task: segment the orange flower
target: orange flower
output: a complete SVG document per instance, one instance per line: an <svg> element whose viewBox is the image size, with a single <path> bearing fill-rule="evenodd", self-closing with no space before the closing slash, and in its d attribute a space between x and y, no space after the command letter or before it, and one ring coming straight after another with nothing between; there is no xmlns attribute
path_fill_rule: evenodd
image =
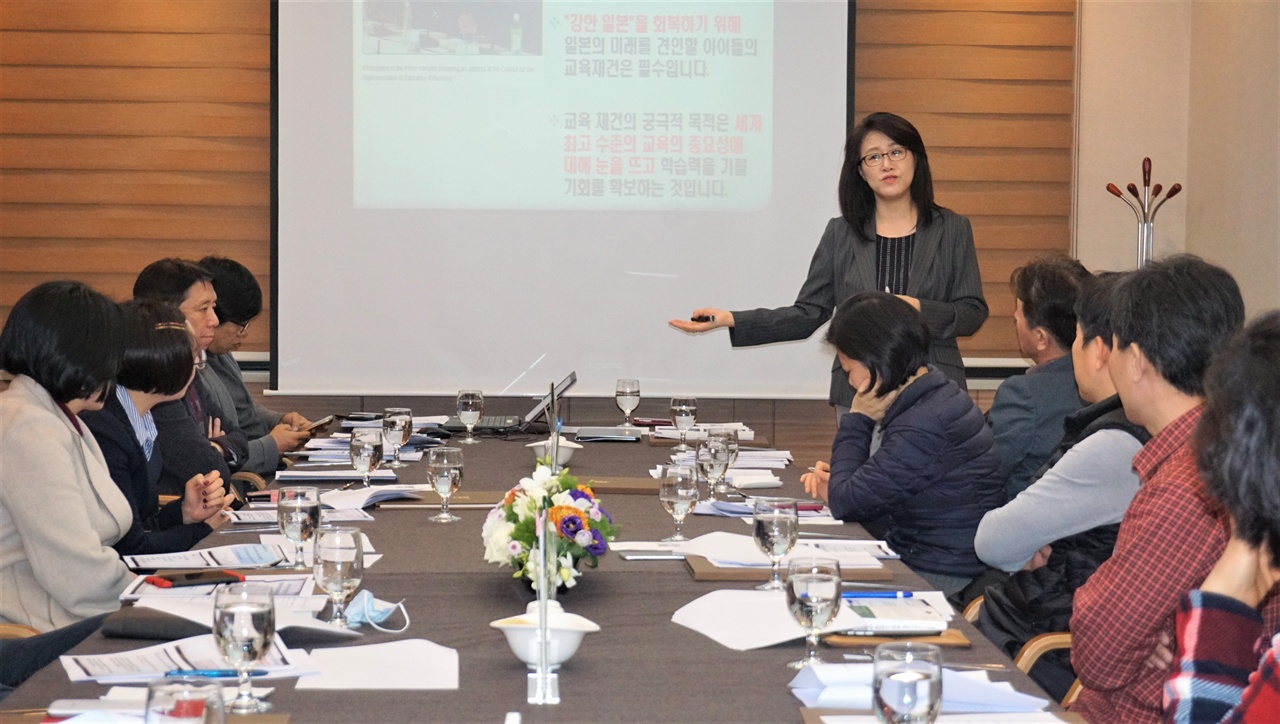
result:
<svg viewBox="0 0 1280 724"><path fill-rule="evenodd" d="M517 486L510 489L503 499L502 505L509 506L514 502L521 489Z"/></svg>
<svg viewBox="0 0 1280 724"><path fill-rule="evenodd" d="M576 489L588 495L593 501L596 497L593 490L589 486L580 484L576 486Z"/></svg>
<svg viewBox="0 0 1280 724"><path fill-rule="evenodd" d="M562 519L570 515L578 517L582 522L583 529L589 529L588 520L581 510L572 506L565 506L564 505L551 507L548 512L548 520L558 534L561 530L561 523Z"/></svg>

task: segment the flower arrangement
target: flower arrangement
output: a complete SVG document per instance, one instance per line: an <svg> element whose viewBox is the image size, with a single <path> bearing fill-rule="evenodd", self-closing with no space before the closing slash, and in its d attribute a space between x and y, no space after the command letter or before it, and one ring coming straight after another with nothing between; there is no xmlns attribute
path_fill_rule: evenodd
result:
<svg viewBox="0 0 1280 724"><path fill-rule="evenodd" d="M556 475L541 459L532 476L522 479L488 515L482 529L486 562L512 566L515 578L525 577L535 589L538 569L536 524L538 510L548 508L548 521L555 533L554 539L548 538L548 545L553 547L558 569L547 580L556 586L573 587L581 573L576 567L581 561L594 568L599 558L607 552L609 542L615 540L620 530L601 505L590 487L578 484L577 479L565 470Z"/></svg>

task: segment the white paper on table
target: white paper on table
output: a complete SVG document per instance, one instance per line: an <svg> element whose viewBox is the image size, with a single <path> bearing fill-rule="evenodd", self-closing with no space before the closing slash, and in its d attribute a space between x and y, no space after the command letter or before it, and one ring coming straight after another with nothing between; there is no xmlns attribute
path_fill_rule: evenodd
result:
<svg viewBox="0 0 1280 724"><path fill-rule="evenodd" d="M782 469L788 467L790 458L776 458L772 457L748 458L744 459L740 457L728 470L730 474L736 471L755 469L756 470ZM673 464L693 466L695 464L693 452L675 454L670 457Z"/></svg>
<svg viewBox="0 0 1280 724"><path fill-rule="evenodd" d="M276 504L271 504L267 510L265 506L255 506L255 510L228 511L227 515L233 524L277 524ZM322 524L346 522L362 522L375 520L372 515L361 509L344 509L340 510L322 510Z"/></svg>
<svg viewBox="0 0 1280 724"><path fill-rule="evenodd" d="M674 541L654 541L650 542L638 541L614 541L609 543L609 550L616 552L670 552L681 543Z"/></svg>
<svg viewBox="0 0 1280 724"><path fill-rule="evenodd" d="M692 512L696 515L711 515L721 517L729 517L749 519L754 515L753 504L749 502L736 502L717 500L704 500L697 503ZM829 512L825 507L821 510L799 510L797 515L800 520L809 518L822 519L831 517Z"/></svg>
<svg viewBox="0 0 1280 724"><path fill-rule="evenodd" d="M99 699L106 702L128 702L137 704L136 714L140 717L144 715L147 692L147 687L131 686L112 686ZM229 702L238 695L238 686L234 685L222 686L224 701ZM260 698L266 697L274 692L275 687L251 687L253 696ZM48 712L50 716L57 716L54 709L50 708Z"/></svg>
<svg viewBox="0 0 1280 724"><path fill-rule="evenodd" d="M211 548L171 553L123 556L124 563L131 569L190 568L255 568L269 567L285 559L286 555L284 549L256 544L235 544Z"/></svg>
<svg viewBox="0 0 1280 724"><path fill-rule="evenodd" d="M716 531L692 539L675 548L673 552L704 557L716 567L772 567L769 559L759 548L751 536ZM884 568L882 563L864 551L849 551L838 553L828 553L815 546L809 541L800 541L783 560L783 566L793 557L818 554L827 555L837 560L843 568L873 569Z"/></svg>
<svg viewBox="0 0 1280 724"><path fill-rule="evenodd" d="M1055 713L1044 711L1035 712L1003 713L941 714L934 720L936 724L1032 724L1055 723L1068 721ZM822 724L879 724L880 720L873 714L858 714L854 715L828 715L820 717Z"/></svg>
<svg viewBox="0 0 1280 724"><path fill-rule="evenodd" d="M459 660L457 651L423 639L409 639L384 643L338 648L312 649L313 664L320 670L320 675L299 680L296 689L369 690L455 690L459 688Z"/></svg>
<svg viewBox="0 0 1280 724"><path fill-rule="evenodd" d="M121 601L135 600L144 597L154 597L170 599L212 599L217 589L230 584L224 583L189 586L159 587L146 582L146 576L137 576L122 592L119 597ZM261 582L271 585L273 596L277 598L308 597L314 592L315 581L311 573L299 573L294 575L250 575L245 577L246 581Z"/></svg>
<svg viewBox="0 0 1280 724"><path fill-rule="evenodd" d="M881 540L814 539L805 541L806 544L816 547L826 552L835 554L853 551L860 551L865 552L878 559L900 559L899 555L891 549L885 541Z"/></svg>
<svg viewBox="0 0 1280 724"><path fill-rule="evenodd" d="M350 462L350 454L348 450L342 449L327 449L323 448L308 455L307 460L311 462ZM422 452L410 446L406 445L401 448L401 461L412 462L420 461L423 456ZM394 460L394 451L388 448L383 457L384 461ZM300 463L295 465L304 465L306 463Z"/></svg>
<svg viewBox="0 0 1280 724"><path fill-rule="evenodd" d="M677 610L671 620L734 650L743 651L770 646L804 637L807 631L796 622L788 608L783 591L730 590L717 590L696 599ZM843 631L858 620L842 605L831 624L823 632Z"/></svg>
<svg viewBox="0 0 1280 724"><path fill-rule="evenodd" d="M62 655L60 661L72 682L95 681L102 683L123 683L143 681L160 678L169 670L222 669L227 667L226 661L210 633L114 654L86 655ZM314 672L305 651L288 649L277 633L264 661L254 667L267 672L263 678L292 677ZM211 610L204 621L212 621Z"/></svg>
<svg viewBox="0 0 1280 724"><path fill-rule="evenodd" d="M873 664L822 664L801 670L788 684L795 696L807 707L865 709L872 708ZM958 672L946 669L944 664L942 675L942 710L949 713L968 712L999 713L1033 712L1043 710L1050 703L1046 700L1018 692L1005 682L992 683L985 672Z"/></svg>
<svg viewBox="0 0 1280 724"><path fill-rule="evenodd" d="M321 505L334 509L361 509L375 503L387 500L407 498L414 499L419 498L418 492L433 490L430 484L393 484L366 488L360 487L344 490L331 490L320 494Z"/></svg>
<svg viewBox="0 0 1280 724"><path fill-rule="evenodd" d="M276 480L282 482L312 480L363 480L363 474L352 469L312 468L297 469L291 468L276 472ZM382 468L370 473L369 477L371 481L383 481L396 480L396 475L393 470Z"/></svg>
<svg viewBox="0 0 1280 724"><path fill-rule="evenodd" d="M412 419L412 425L415 430L425 426L431 425L438 426L443 424L448 421L449 416L445 415L427 416L418 416L414 415ZM368 420L358 420L344 419L340 426L345 429L358 428L376 428L382 426L382 419Z"/></svg>
<svg viewBox="0 0 1280 724"><path fill-rule="evenodd" d="M338 437L312 438L305 443L304 448L310 450L344 450L349 452L350 442L349 435Z"/></svg>
<svg viewBox="0 0 1280 724"><path fill-rule="evenodd" d="M278 534L261 534L260 538L264 544L281 546L285 552L287 565L293 565L294 559L295 547L285 536ZM377 553L367 535L362 532L361 536L363 563L366 568L372 565L381 559L382 555ZM303 549L304 561L307 566L314 566L314 538L303 543Z"/></svg>
<svg viewBox="0 0 1280 724"><path fill-rule="evenodd" d="M206 625L213 620L213 600L190 600L151 598L144 598L138 600L135 605L160 611ZM275 625L276 631L292 628L314 629L340 636L358 638L363 634L353 629L336 627L331 624L317 620L314 615L315 611L303 611L293 610L284 604L284 599L280 599L275 608L276 621ZM226 668L225 664L213 668Z"/></svg>

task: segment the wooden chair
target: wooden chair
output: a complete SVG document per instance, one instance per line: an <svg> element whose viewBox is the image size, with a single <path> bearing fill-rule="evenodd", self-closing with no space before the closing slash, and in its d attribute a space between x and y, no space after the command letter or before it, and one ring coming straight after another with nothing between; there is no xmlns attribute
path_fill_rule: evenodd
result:
<svg viewBox="0 0 1280 724"><path fill-rule="evenodd" d="M1078 677L1073 683L1064 697L1061 702L1061 704L1064 708L1071 706L1078 697L1082 689L1082 683Z"/></svg>
<svg viewBox="0 0 1280 724"><path fill-rule="evenodd" d="M14 639L25 638L37 635L41 632L32 627L25 625L13 623L0 623L0 639Z"/></svg>
<svg viewBox="0 0 1280 724"><path fill-rule="evenodd" d="M1029 640L1019 651L1014 658L1015 665L1024 673L1028 673L1040 657L1049 651L1072 647L1072 634L1068 632L1053 632L1038 635Z"/></svg>
<svg viewBox="0 0 1280 724"><path fill-rule="evenodd" d="M984 600L984 596L978 596L969 603L965 608L962 615L965 620L971 623L976 623L979 619L981 607Z"/></svg>

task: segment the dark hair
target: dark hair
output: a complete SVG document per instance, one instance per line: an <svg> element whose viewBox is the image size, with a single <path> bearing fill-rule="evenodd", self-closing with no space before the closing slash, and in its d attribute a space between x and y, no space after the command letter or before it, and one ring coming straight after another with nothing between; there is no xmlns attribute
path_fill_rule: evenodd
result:
<svg viewBox="0 0 1280 724"><path fill-rule="evenodd" d="M1207 403L1195 435L1198 468L1208 488L1226 508L1236 523L1235 535L1256 547L1266 543L1272 567L1280 566L1280 442L1280 369L1276 362L1280 357L1280 311L1271 311L1258 318L1230 340L1211 364L1205 382Z"/></svg>
<svg viewBox="0 0 1280 724"><path fill-rule="evenodd" d="M1076 300L1074 310L1082 335L1081 343L1088 343L1096 338L1100 338L1108 348L1113 344L1112 311L1112 299L1115 288L1127 273L1105 271L1084 280Z"/></svg>
<svg viewBox="0 0 1280 724"><path fill-rule="evenodd" d="M1022 312L1029 330L1038 327L1046 329L1061 348L1069 350L1074 342L1076 322L1074 307L1083 281L1092 275L1079 261L1060 255L1052 255L1038 258L1014 270L1010 279L1010 284L1018 300L1022 301Z"/></svg>
<svg viewBox="0 0 1280 724"><path fill-rule="evenodd" d="M178 393L190 382L193 365L194 341L186 326L184 315L178 307L169 303L151 299L136 299L121 304L125 319L125 345L122 364L117 380L118 384L130 390L162 395L172 395Z"/></svg>
<svg viewBox="0 0 1280 724"><path fill-rule="evenodd" d="M921 367L927 364L930 335L921 315L908 303L893 295L881 292L863 292L851 296L840 305L833 317L825 339L847 357L863 364L869 370L871 384L877 395L883 395L899 387Z"/></svg>
<svg viewBox="0 0 1280 724"><path fill-rule="evenodd" d="M150 264L140 272L133 286L133 298L155 299L180 306L185 301L188 292L192 286L202 282L212 282L212 276L192 261L175 258L165 258Z"/></svg>
<svg viewBox="0 0 1280 724"><path fill-rule="evenodd" d="M224 257L208 256L197 262L212 278L212 284L217 295L215 312L219 320L232 322L239 325L244 326L262 311L262 289L251 271L238 262Z"/></svg>
<svg viewBox="0 0 1280 724"><path fill-rule="evenodd" d="M874 218L876 201L873 191L859 171L863 141L870 132L877 131L911 152L914 160L914 175L910 188L910 195L917 208L921 226L926 225L938 207L934 200L933 183L926 150L919 132L909 121L892 113L878 112L867 116L850 131L845 147L843 163L838 188L838 198L842 216L856 233L862 237L865 224Z"/></svg>
<svg viewBox="0 0 1280 724"><path fill-rule="evenodd" d="M31 377L48 392L55 401L65 404L73 400L89 398L104 399L111 382L121 367L122 317L119 305L80 282L54 281L40 284L23 295L13 307L0 335L0 368L13 374Z"/></svg>
<svg viewBox="0 0 1280 724"><path fill-rule="evenodd" d="M1163 378L1185 395L1203 394L1203 377L1212 355L1244 321L1244 304L1238 286L1230 273L1193 255L1182 254L1152 262L1128 275L1116 286L1112 302L1112 323L1117 344L1122 349L1136 343Z"/></svg>

